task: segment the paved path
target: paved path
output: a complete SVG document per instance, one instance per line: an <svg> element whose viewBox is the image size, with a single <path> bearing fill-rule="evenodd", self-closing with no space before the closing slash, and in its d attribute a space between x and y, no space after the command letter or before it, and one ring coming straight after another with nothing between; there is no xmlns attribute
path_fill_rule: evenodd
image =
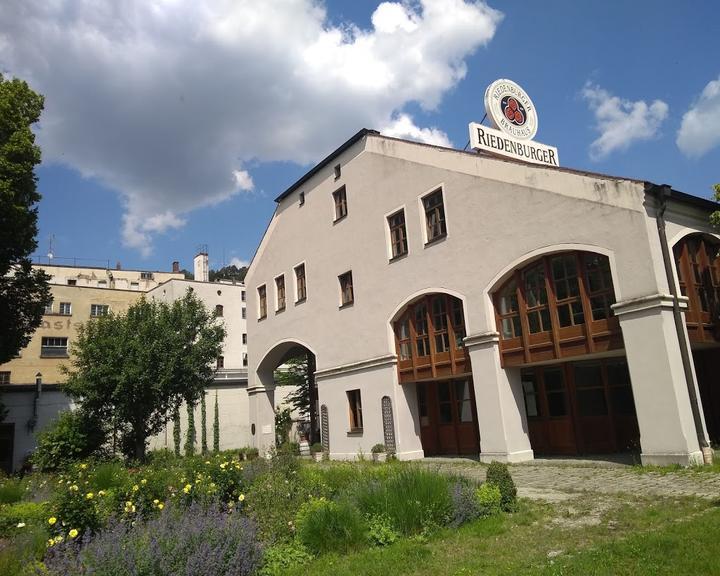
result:
<svg viewBox="0 0 720 576"><path fill-rule="evenodd" d="M640 472L627 465L592 462L581 462L566 461L558 462L546 461L540 464L532 463L511 465L509 469L518 489L518 494L523 497L548 500L563 500L577 493L593 493L610 494L621 493L643 495L672 496L697 496L720 501L720 473L710 472L683 471L662 473L656 472ZM429 466L437 466L444 471L465 475L480 480L484 480L487 467L471 460L443 458L429 458L424 461Z"/></svg>

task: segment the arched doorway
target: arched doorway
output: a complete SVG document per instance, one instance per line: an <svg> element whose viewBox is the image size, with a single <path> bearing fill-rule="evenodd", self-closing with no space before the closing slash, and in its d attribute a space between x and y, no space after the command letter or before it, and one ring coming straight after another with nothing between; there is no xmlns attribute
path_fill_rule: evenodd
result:
<svg viewBox="0 0 720 576"><path fill-rule="evenodd" d="M315 380L316 362L315 354L305 345L297 341L285 341L273 347L265 356L258 366L257 371L260 382L272 382L275 387L275 405L279 404L279 400L283 398L287 404L291 405L304 421L298 422L298 433L306 436L310 444L321 442L321 435L317 388ZM287 387L294 387L294 393L283 389Z"/></svg>
<svg viewBox="0 0 720 576"><path fill-rule="evenodd" d="M615 296L608 257L600 254L582 251L567 251L545 255L514 270L492 294L500 341L501 364L505 369L520 369L531 445L537 454L574 454L605 453L636 449L639 445L639 434L627 362L623 354L623 341L618 320L612 313Z"/></svg>
<svg viewBox="0 0 720 576"><path fill-rule="evenodd" d="M692 234L681 239L674 247L674 254L681 295L688 297L688 306L685 314L686 324L708 433L712 442L720 442L720 383L717 378L720 373L720 240L710 235Z"/></svg>
<svg viewBox="0 0 720 576"><path fill-rule="evenodd" d="M463 344L466 333L463 303L459 298L443 293L431 293L417 298L402 309L392 323L398 360L398 380L402 386L415 386L417 398L419 431L425 455L450 454L479 454L479 442L475 399L470 361Z"/></svg>

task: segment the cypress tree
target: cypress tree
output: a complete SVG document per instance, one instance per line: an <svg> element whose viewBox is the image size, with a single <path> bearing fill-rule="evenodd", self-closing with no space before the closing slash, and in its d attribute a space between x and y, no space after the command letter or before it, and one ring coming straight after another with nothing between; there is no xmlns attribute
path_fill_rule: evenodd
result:
<svg viewBox="0 0 720 576"><path fill-rule="evenodd" d="M218 395L217 391L216 389L214 411L213 434L213 450L216 454L220 451L220 429L219 418Z"/></svg>
<svg viewBox="0 0 720 576"><path fill-rule="evenodd" d="M196 431L195 427L194 416L194 406L189 402L187 403L188 421L188 428L186 438L185 448L185 452L186 456L191 456L195 454Z"/></svg>
<svg viewBox="0 0 720 576"><path fill-rule="evenodd" d="M180 412L178 408L174 413L173 418L173 431L174 451L176 456L180 456L181 444L180 416Z"/></svg>
<svg viewBox="0 0 720 576"><path fill-rule="evenodd" d="M201 445L202 453L205 454L208 452L207 436L206 421L206 405L205 394L203 391L203 395L201 398Z"/></svg>

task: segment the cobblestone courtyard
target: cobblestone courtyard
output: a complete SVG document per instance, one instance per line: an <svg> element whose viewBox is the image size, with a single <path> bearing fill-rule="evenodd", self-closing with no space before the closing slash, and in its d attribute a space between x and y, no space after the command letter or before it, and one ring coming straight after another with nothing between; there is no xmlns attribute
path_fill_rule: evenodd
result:
<svg viewBox="0 0 720 576"><path fill-rule="evenodd" d="M627 465L614 463L564 460L556 462L550 460L540 463L531 463L510 465L509 469L518 488L518 496L551 501L560 501L581 493L614 494L635 494L645 496L694 496L710 499L720 499L720 473L713 471L681 470L673 471L646 471ZM431 458L425 460L426 465L439 467L443 471L460 474L483 480L487 467L469 459Z"/></svg>

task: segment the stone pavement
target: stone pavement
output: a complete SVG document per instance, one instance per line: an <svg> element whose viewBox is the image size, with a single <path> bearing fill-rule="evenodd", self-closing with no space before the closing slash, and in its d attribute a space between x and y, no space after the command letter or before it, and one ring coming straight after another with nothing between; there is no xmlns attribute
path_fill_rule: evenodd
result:
<svg viewBox="0 0 720 576"><path fill-rule="evenodd" d="M551 501L564 500L580 493L617 494L621 493L642 496L696 496L709 499L720 499L720 472L707 472L688 470L664 472L641 471L626 464L583 460L542 460L528 463L509 465L509 469L518 489L518 496ZM426 458L423 462L429 466L437 467L444 472L461 474L479 480L484 480L487 467L469 459L459 458Z"/></svg>

